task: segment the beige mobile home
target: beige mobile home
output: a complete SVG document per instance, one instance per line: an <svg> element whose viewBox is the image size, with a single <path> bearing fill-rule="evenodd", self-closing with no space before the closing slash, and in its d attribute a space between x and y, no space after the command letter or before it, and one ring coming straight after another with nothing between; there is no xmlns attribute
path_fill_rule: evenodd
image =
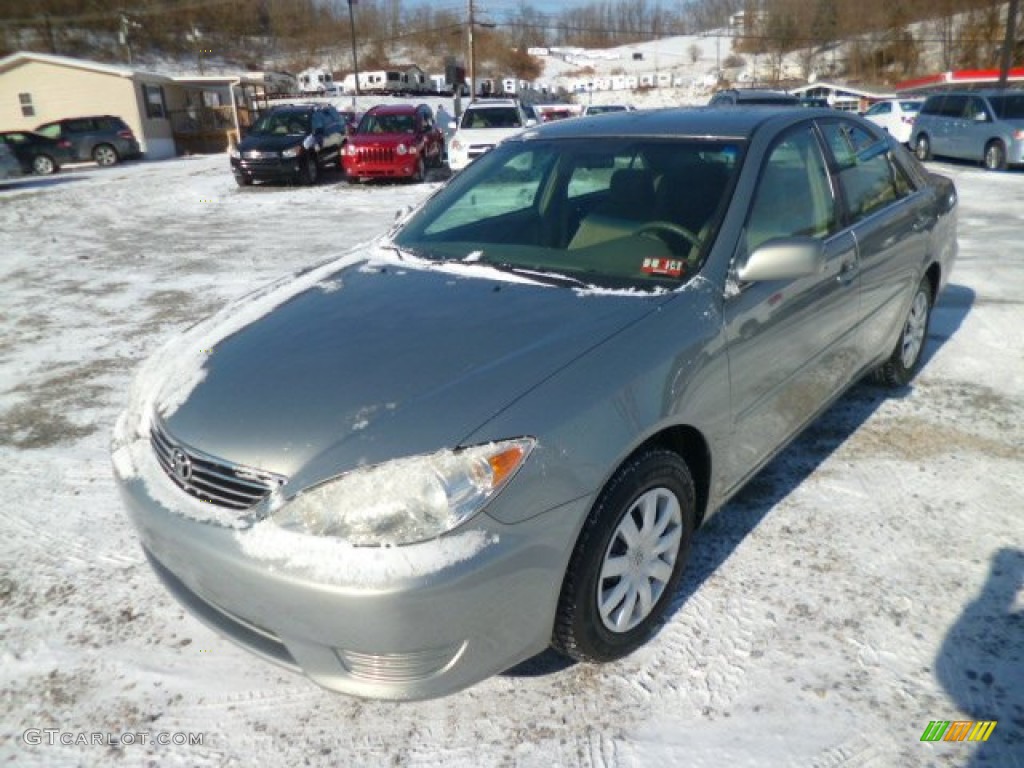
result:
<svg viewBox="0 0 1024 768"><path fill-rule="evenodd" d="M112 115L120 117L132 128L147 159L172 158L176 153L167 104L167 89L173 85L173 78L153 73L66 57L30 52L17 52L0 60L0 130L31 130L41 123L71 117L94 115Z"/></svg>

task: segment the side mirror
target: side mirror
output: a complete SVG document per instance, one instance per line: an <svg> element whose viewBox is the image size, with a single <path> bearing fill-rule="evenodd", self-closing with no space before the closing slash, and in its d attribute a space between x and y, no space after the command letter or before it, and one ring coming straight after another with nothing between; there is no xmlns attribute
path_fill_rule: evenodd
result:
<svg viewBox="0 0 1024 768"><path fill-rule="evenodd" d="M736 269L736 276L740 281L750 282L793 279L818 274L824 269L825 261L824 249L821 241L811 237L800 236L773 239L757 247L748 257L745 263Z"/></svg>

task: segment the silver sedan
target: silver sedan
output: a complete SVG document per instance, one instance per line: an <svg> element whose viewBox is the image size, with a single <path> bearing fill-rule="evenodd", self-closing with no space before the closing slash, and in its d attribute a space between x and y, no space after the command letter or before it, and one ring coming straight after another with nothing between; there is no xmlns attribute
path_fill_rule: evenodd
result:
<svg viewBox="0 0 1024 768"><path fill-rule="evenodd" d="M480 158L373 244L257 292L172 341L142 369L114 436L113 459L122 495L157 575L196 615L256 654L305 674L324 687L360 696L407 699L444 696L552 647L575 659L600 663L627 655L655 634L678 590L695 530L851 384L869 373L888 385L905 386L921 364L932 305L948 278L956 253L956 193L951 181L925 171L911 155L869 122L829 110L707 109L618 113L531 129Z"/></svg>

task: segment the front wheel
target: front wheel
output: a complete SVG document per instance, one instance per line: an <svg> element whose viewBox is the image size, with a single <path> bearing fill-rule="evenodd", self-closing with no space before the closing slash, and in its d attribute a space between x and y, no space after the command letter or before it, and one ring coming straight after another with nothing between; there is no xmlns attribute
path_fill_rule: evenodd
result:
<svg viewBox="0 0 1024 768"><path fill-rule="evenodd" d="M1001 141L993 140L986 146L984 156L984 165L986 169L994 171L1004 171L1007 167L1007 156L1005 147Z"/></svg>
<svg viewBox="0 0 1024 768"><path fill-rule="evenodd" d="M50 175L56 173L58 166L56 162L46 154L41 154L34 157L32 162L33 172L38 175Z"/></svg>
<svg viewBox="0 0 1024 768"><path fill-rule="evenodd" d="M111 166L117 163L119 159L118 152L110 145L106 144L102 144L97 146L93 149L92 156L94 161L101 166Z"/></svg>
<svg viewBox="0 0 1024 768"><path fill-rule="evenodd" d="M922 134L917 137L917 140L915 146L915 153L917 158L922 161L927 161L931 159L931 153L930 142L926 134Z"/></svg>
<svg viewBox="0 0 1024 768"><path fill-rule="evenodd" d="M894 387L907 385L919 369L928 329L933 299L931 282L925 276L917 287L899 339L888 360L875 371L875 379L884 385Z"/></svg>
<svg viewBox="0 0 1024 768"><path fill-rule="evenodd" d="M319 167L316 155L312 152L307 152L301 174L303 183L311 186L316 184L319 176Z"/></svg>
<svg viewBox="0 0 1024 768"><path fill-rule="evenodd" d="M669 606L683 572L696 523L694 485L687 465L675 452L651 447L635 456L621 466L602 491L583 526L563 582L551 645L561 652L580 661L610 661L629 654L650 638Z"/></svg>

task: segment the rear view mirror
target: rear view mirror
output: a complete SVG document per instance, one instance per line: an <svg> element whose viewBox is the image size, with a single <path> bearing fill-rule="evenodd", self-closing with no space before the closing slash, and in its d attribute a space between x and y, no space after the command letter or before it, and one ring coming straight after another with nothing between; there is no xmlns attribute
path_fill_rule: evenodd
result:
<svg viewBox="0 0 1024 768"><path fill-rule="evenodd" d="M790 237L773 239L759 246L750 254L745 263L736 269L736 274L740 281L749 282L792 279L818 274L823 270L825 262L824 249L820 240L810 237Z"/></svg>

